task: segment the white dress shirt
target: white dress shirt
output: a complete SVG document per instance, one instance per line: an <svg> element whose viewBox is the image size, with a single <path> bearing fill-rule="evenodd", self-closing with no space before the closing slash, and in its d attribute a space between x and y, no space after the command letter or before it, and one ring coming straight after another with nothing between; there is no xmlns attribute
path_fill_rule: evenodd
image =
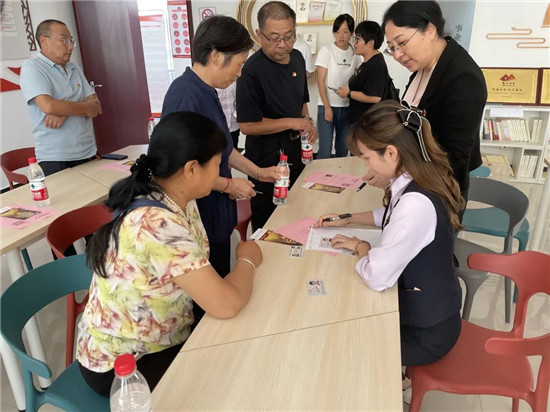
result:
<svg viewBox="0 0 550 412"><path fill-rule="evenodd" d="M410 192L403 195L405 189L412 180L410 175L404 173L392 181L391 186L392 196L386 220L388 222L383 231L380 244L372 248L367 255L359 260L356 265L356 270L368 286L375 291L382 291L393 286L407 265L420 251L434 240L437 221L437 217L435 208L430 200L422 194L417 192ZM373 211L376 226L381 227L385 207Z"/></svg>

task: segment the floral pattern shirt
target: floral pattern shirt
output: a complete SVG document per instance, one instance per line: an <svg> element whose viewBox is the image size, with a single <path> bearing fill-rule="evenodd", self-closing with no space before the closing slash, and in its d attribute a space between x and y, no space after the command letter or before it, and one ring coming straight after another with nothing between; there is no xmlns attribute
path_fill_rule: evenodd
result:
<svg viewBox="0 0 550 412"><path fill-rule="evenodd" d="M188 338L193 320L192 301L188 294L171 280L176 277L204 267L210 264L208 260L209 250L208 240L194 199L186 205L186 217L159 207L140 207L130 211L125 217L120 227L118 254L113 247L115 241L111 240L106 256L105 267L108 277L104 278L94 273L89 292L89 300L79 324L76 357L83 366L95 372L106 372L113 368L116 357L125 353L132 353L138 358L145 354L158 352L183 342Z"/></svg>

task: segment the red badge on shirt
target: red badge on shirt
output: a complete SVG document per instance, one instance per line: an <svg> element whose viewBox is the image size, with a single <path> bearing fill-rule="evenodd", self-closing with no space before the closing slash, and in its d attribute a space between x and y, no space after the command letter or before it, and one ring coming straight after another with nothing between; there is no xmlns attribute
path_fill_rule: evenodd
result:
<svg viewBox="0 0 550 412"><path fill-rule="evenodd" d="M292 77L296 77L297 75L296 71L295 73L294 71L292 74Z"/></svg>
<svg viewBox="0 0 550 412"><path fill-rule="evenodd" d="M81 87L80 83L77 83L77 87L81 88L79 87Z"/></svg>

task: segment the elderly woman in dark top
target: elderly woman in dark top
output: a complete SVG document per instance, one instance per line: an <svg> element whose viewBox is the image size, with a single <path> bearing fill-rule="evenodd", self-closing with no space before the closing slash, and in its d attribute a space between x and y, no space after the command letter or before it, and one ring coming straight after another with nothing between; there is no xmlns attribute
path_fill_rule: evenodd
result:
<svg viewBox="0 0 550 412"><path fill-rule="evenodd" d="M193 65L172 83L164 99L162 117L174 112L183 110L199 113L215 121L227 138L227 147L222 154L219 175L214 184L212 194L197 201L202 221L205 227L210 244L210 262L221 276L225 276L230 270L230 237L237 220L235 199L250 198L256 195L252 182L242 178L231 178L231 167L262 181L273 182L276 176L275 167L260 168L242 155L234 148L224 113L215 88L224 89L233 83L241 74L241 69L247 58L253 43L246 28L234 19L226 16L213 16L201 23L196 32L192 46Z"/></svg>

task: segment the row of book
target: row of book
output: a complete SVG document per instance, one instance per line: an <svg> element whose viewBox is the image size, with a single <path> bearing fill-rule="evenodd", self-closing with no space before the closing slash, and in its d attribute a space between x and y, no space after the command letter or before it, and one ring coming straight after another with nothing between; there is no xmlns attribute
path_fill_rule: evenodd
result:
<svg viewBox="0 0 550 412"><path fill-rule="evenodd" d="M536 143L540 142L543 134L543 120L538 118L532 119L484 119L483 124L482 136L480 137L484 140L506 141L517 142L531 142Z"/></svg>
<svg viewBox="0 0 550 412"><path fill-rule="evenodd" d="M512 168L506 156L503 155L485 154L482 157L483 164L491 169L491 175L496 176L508 176L513 177L514 173Z"/></svg>
<svg viewBox="0 0 550 412"><path fill-rule="evenodd" d="M524 178L535 178L536 167L538 162L539 156L535 154L523 154L520 161L517 173L517 179Z"/></svg>

